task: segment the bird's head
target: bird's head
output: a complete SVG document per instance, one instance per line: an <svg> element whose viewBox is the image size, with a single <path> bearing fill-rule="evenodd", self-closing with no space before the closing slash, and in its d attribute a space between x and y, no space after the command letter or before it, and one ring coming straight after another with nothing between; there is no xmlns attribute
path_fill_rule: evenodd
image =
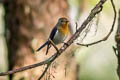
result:
<svg viewBox="0 0 120 80"><path fill-rule="evenodd" d="M61 18L59 18L58 23L58 24L62 25L66 25L70 22L69 21L67 18L63 17Z"/></svg>

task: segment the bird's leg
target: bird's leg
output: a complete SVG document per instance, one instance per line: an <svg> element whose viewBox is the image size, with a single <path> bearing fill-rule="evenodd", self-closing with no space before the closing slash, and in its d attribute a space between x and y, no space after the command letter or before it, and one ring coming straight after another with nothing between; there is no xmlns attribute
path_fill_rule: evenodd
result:
<svg viewBox="0 0 120 80"><path fill-rule="evenodd" d="M58 53L59 51L54 42L49 38L50 39L48 39L53 46L56 50Z"/></svg>
<svg viewBox="0 0 120 80"><path fill-rule="evenodd" d="M48 44L46 52L46 56L48 53L49 48L50 50L51 44Z"/></svg>

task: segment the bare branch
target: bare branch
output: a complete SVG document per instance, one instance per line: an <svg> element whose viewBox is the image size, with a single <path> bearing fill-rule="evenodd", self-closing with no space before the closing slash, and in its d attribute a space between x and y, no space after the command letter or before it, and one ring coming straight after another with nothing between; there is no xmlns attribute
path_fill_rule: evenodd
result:
<svg viewBox="0 0 120 80"><path fill-rule="evenodd" d="M76 29L78 30L74 33L76 34L72 34L74 35L67 41L67 45L64 44L59 50L60 51L58 51L53 55L47 59L39 63L31 65L17 69L6 72L2 72L1 71L0 76L3 76L15 73L23 71L34 68L40 66L47 64L51 64L54 60L62 54L62 52L64 52L74 41L74 40L78 38L80 33L84 30L82 29L85 29L87 25L96 15L97 14L101 11L100 8L101 10L101 6L108 0L100 0L100 1L92 10L90 14L87 18L83 23L79 29Z"/></svg>
<svg viewBox="0 0 120 80"><path fill-rule="evenodd" d="M78 28L78 26L77 21L75 24L76 24L76 32Z"/></svg>
<svg viewBox="0 0 120 80"><path fill-rule="evenodd" d="M44 76L52 62L48 62L50 63L47 63L47 66L41 75L38 80L41 80L43 76ZM56 50L58 52L59 52L58 48L56 46L53 41L49 38L50 39L48 39L53 46Z"/></svg>
<svg viewBox="0 0 120 80"><path fill-rule="evenodd" d="M96 35L98 29L98 25L100 20L100 15L99 13L97 17L96 24L95 35Z"/></svg>
<svg viewBox="0 0 120 80"><path fill-rule="evenodd" d="M48 63L50 59L48 60L46 60L36 64L34 64L24 67L17 69L6 72L2 72L1 71L0 76L3 76L15 73L23 71L34 68L35 67L42 66L43 64L47 64Z"/></svg>
<svg viewBox="0 0 120 80"><path fill-rule="evenodd" d="M51 63L47 64L47 66L41 75L38 80L41 80L43 76L44 76L48 69Z"/></svg>
<svg viewBox="0 0 120 80"><path fill-rule="evenodd" d="M117 54L118 49L116 47L112 46L113 49L116 56L117 58L118 56L118 52Z"/></svg>
<svg viewBox="0 0 120 80"><path fill-rule="evenodd" d="M83 44L77 43L79 45L85 46L89 46L99 43L103 41L106 41L112 32L113 31L116 19L116 13L117 15L115 7L113 0L111 0L111 2L114 12L114 18L112 26L109 33L106 35L108 36L106 36L102 39L92 43L87 44Z"/></svg>
<svg viewBox="0 0 120 80"><path fill-rule="evenodd" d="M118 63L117 70L117 74L119 78L119 80L120 80L120 8L119 10L119 14L118 23L117 32L115 36L115 38L117 45L116 44L117 48L112 49L115 51L115 55L117 56ZM117 51L117 55L116 53Z"/></svg>
<svg viewBox="0 0 120 80"><path fill-rule="evenodd" d="M53 46L56 50L58 52L59 52L58 48L56 46L53 41L49 38L49 40Z"/></svg>
<svg viewBox="0 0 120 80"><path fill-rule="evenodd" d="M85 34L81 40L82 41L85 39L89 32L93 21L92 19L88 24L85 30L83 31Z"/></svg>

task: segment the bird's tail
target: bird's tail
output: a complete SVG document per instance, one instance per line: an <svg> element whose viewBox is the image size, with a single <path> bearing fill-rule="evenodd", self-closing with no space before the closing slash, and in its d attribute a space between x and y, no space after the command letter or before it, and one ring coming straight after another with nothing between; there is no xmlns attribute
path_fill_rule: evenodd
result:
<svg viewBox="0 0 120 80"><path fill-rule="evenodd" d="M48 41L46 41L41 47L40 45L40 49L39 47L36 51L39 51L40 50L47 45L48 45Z"/></svg>

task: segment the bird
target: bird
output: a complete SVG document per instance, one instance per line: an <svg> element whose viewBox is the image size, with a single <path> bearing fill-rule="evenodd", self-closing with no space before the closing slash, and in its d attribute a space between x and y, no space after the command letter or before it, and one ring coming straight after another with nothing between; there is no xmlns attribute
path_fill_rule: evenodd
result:
<svg viewBox="0 0 120 80"><path fill-rule="evenodd" d="M67 37L69 32L69 20L67 18L63 17L59 18L57 23L53 29L52 30L50 34L48 39L50 39L55 45L57 45L61 43L64 43L64 41ZM40 51L43 47L47 46L46 55L48 54L48 51L51 47L51 42L48 40L47 40L44 44L39 47L36 51Z"/></svg>

